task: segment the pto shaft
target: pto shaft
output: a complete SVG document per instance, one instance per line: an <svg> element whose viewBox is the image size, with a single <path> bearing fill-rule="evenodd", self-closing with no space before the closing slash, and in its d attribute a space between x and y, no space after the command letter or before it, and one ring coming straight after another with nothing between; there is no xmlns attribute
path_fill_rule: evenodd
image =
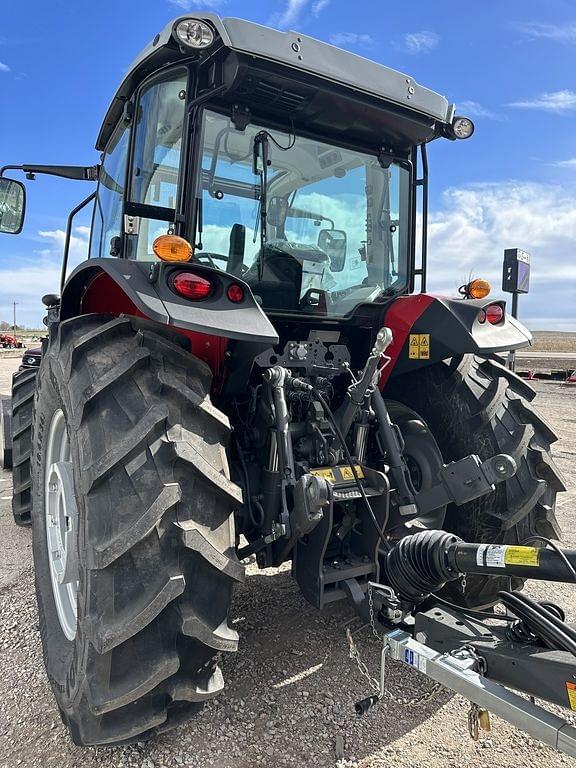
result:
<svg viewBox="0 0 576 768"><path fill-rule="evenodd" d="M384 560L384 570L387 582L393 588L400 599L416 603L421 602L448 582L459 578L460 574L486 574L562 582L576 583L576 550L556 550L523 546L465 543L455 535L441 531L428 530L404 537L388 552Z"/></svg>

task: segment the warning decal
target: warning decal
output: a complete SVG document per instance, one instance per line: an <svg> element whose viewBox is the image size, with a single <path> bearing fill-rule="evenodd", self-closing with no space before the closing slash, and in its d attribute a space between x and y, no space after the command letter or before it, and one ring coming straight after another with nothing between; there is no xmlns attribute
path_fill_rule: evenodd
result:
<svg viewBox="0 0 576 768"><path fill-rule="evenodd" d="M540 552L539 548L520 546L507 546L505 554L505 564L510 565L539 567Z"/></svg>
<svg viewBox="0 0 576 768"><path fill-rule="evenodd" d="M576 711L576 683L572 682L566 682L566 686L569 704L571 710Z"/></svg>
<svg viewBox="0 0 576 768"><path fill-rule="evenodd" d="M430 359L430 334L410 334L409 343L409 359Z"/></svg>
<svg viewBox="0 0 576 768"><path fill-rule="evenodd" d="M336 485L349 483L349 481L354 482L354 475L350 466L345 465L328 468L314 468L310 469L310 474L322 477L329 482ZM364 479L365 476L362 467L359 465L355 465L356 473L359 479Z"/></svg>
<svg viewBox="0 0 576 768"><path fill-rule="evenodd" d="M354 475L350 466L344 466L339 468L342 479L347 480L354 480ZM362 479L364 478L364 474L362 468L357 465L355 467L358 477Z"/></svg>
<svg viewBox="0 0 576 768"><path fill-rule="evenodd" d="M504 545L496 545L482 544L478 546L476 557L477 565L482 565L490 567L505 567L505 554L507 547Z"/></svg>
<svg viewBox="0 0 576 768"><path fill-rule="evenodd" d="M318 469L314 469L310 471L310 474L314 474L323 478L329 482L334 483L336 482L336 477L332 469L326 468L322 468Z"/></svg>

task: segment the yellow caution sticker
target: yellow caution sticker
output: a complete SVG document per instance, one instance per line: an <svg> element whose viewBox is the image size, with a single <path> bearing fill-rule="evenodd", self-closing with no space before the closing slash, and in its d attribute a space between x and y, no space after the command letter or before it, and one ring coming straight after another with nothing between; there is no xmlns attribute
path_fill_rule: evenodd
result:
<svg viewBox="0 0 576 768"><path fill-rule="evenodd" d="M430 334L410 334L409 343L409 359L430 359Z"/></svg>
<svg viewBox="0 0 576 768"><path fill-rule="evenodd" d="M310 470L310 474L322 477L326 480L331 483L335 483L336 479L335 475L332 469L326 468L322 468L318 469L314 469Z"/></svg>
<svg viewBox="0 0 576 768"><path fill-rule="evenodd" d="M310 469L310 474L322 477L329 482L336 485L354 482L354 475L350 466L347 465L328 468L316 468ZM359 465L354 465L359 479L364 479L365 475L361 466Z"/></svg>
<svg viewBox="0 0 576 768"><path fill-rule="evenodd" d="M506 565L519 566L526 566L539 567L540 553L540 549L532 547L520 546L506 546L504 561Z"/></svg>
<svg viewBox="0 0 576 768"><path fill-rule="evenodd" d="M568 698L569 705L571 710L576 711L576 683L572 682L566 682L566 686Z"/></svg>
<svg viewBox="0 0 576 768"><path fill-rule="evenodd" d="M354 475L350 466L344 466L339 468L343 480L354 480ZM358 465L355 466L357 475L360 479L364 479L364 474L362 468Z"/></svg>

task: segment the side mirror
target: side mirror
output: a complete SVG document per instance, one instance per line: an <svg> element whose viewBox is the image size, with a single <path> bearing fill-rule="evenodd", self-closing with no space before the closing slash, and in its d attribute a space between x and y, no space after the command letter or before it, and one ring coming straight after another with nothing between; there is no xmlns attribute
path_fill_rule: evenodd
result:
<svg viewBox="0 0 576 768"><path fill-rule="evenodd" d="M277 228L283 229L289 210L288 202L286 198L277 196L272 196L268 202L267 219L268 224Z"/></svg>
<svg viewBox="0 0 576 768"><path fill-rule="evenodd" d="M333 229L323 229L319 232L317 244L329 257L331 271L336 272L343 271L346 259L347 243L347 235L345 231Z"/></svg>
<svg viewBox="0 0 576 768"><path fill-rule="evenodd" d="M0 233L15 234L19 234L22 229L24 221L26 199L25 188L22 182L0 176Z"/></svg>

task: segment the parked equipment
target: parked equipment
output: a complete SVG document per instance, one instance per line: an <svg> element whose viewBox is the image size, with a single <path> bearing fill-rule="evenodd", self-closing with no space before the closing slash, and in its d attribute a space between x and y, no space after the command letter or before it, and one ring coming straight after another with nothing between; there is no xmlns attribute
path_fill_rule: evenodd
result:
<svg viewBox="0 0 576 768"><path fill-rule="evenodd" d="M91 167L29 165L6 166L0 176L0 230L15 234L23 227L24 185L3 175L10 169L99 183L69 215L60 293L44 296L49 334L38 370L23 371L13 379L14 512L19 523L31 515L38 604L45 663L63 720L77 745L140 742L188 719L224 688L218 654L236 651L239 636L229 621L230 597L251 554L262 569L292 560L292 573L307 600L319 608L346 599L382 633L389 653L428 660L419 669L544 738L542 714L519 722L501 685L519 686L501 661L503 652L531 671L521 683L530 694L576 709L568 681L574 670L573 635L557 609L529 606L515 595L527 576L574 581L574 554L546 547L560 534L554 513L556 493L565 489L549 452L556 436L531 408L534 390L496 360L494 354L526 346L531 334L488 295L463 301L426 294L427 143L437 139L466 139L475 127L444 98L399 73L302 35L268 30L248 22L202 13L170 22L138 57L113 98L96 144L103 161ZM94 208L89 258L68 275L67 260L74 215L89 204ZM513 633L488 637L477 626L500 600L516 615ZM417 200L422 201L422 251L416 254ZM573 733L564 729L555 746L573 751ZM458 676L445 670L458 657Z"/></svg>

